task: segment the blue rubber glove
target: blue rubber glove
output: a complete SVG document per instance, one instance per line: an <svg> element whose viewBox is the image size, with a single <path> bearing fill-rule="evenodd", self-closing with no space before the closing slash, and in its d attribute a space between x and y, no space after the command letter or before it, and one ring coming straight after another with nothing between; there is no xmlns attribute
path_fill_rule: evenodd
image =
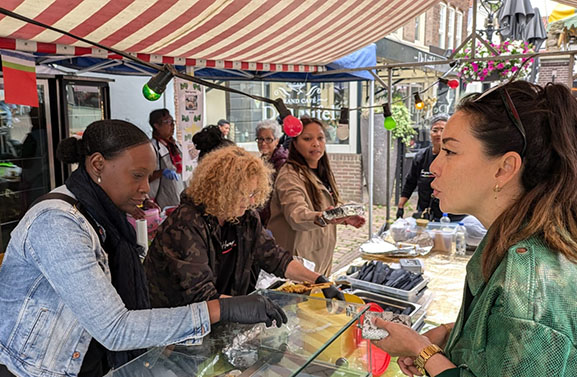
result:
<svg viewBox="0 0 577 377"><path fill-rule="evenodd" d="M172 180L178 180L178 174L173 170L167 168L163 170L162 175L166 178Z"/></svg>
<svg viewBox="0 0 577 377"><path fill-rule="evenodd" d="M329 288L322 289L322 291L326 299L335 299L343 301L345 300L344 294L337 288L333 285L332 284ZM324 275L319 275L315 282L315 284L317 284L329 282L330 281L323 276Z"/></svg>

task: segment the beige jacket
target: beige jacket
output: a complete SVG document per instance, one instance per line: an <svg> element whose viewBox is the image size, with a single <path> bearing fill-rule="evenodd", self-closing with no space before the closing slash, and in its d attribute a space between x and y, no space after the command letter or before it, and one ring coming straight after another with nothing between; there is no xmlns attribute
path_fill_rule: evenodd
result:
<svg viewBox="0 0 577 377"><path fill-rule="evenodd" d="M320 227L314 223L317 213L314 209L312 203L305 186L305 177L290 164L285 164L281 169L276 179L271 201L271 216L268 227L272 232L279 246L293 252L294 254L312 261L316 264L315 271L326 276L330 275L334 250L336 243L336 225L330 224L325 227ZM317 190L321 190L323 194L322 210L336 205L332 196L319 179L315 184Z"/></svg>

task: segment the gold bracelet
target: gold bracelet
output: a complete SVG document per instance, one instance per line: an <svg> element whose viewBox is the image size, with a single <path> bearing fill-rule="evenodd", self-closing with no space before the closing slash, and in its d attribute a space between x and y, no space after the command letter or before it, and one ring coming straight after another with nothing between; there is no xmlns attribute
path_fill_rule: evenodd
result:
<svg viewBox="0 0 577 377"><path fill-rule="evenodd" d="M425 365L428 360L434 355L438 353L444 354L443 350L439 346L432 344L422 349L417 357L414 361L414 365L420 373L424 375L426 374Z"/></svg>

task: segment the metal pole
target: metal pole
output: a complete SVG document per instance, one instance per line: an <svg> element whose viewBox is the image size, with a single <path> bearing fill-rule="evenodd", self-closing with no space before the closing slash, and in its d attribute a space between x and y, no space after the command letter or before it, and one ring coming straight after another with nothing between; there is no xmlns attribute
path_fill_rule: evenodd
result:
<svg viewBox="0 0 577 377"><path fill-rule="evenodd" d="M568 73L568 80L567 84L570 89L574 88L573 87L573 73L575 57L574 54L571 54L569 60Z"/></svg>
<svg viewBox="0 0 577 377"><path fill-rule="evenodd" d="M472 31L471 35L472 37L472 41L471 58L475 58L476 56L476 45L477 33L476 29L477 25L477 0L473 0L472 21Z"/></svg>
<svg viewBox="0 0 577 377"><path fill-rule="evenodd" d="M369 103L370 107L369 112L368 147L368 174L367 181L369 199L368 224L369 239L371 239L373 235L373 188L374 166L374 107L373 109L374 101L374 97L375 83L372 79L369 86Z"/></svg>
<svg viewBox="0 0 577 377"><path fill-rule="evenodd" d="M389 224L390 216L390 200L391 202L390 193L390 178L391 180L390 171L390 161L391 135L391 131L387 130L386 133L386 178L386 201L387 199L386 208L385 225L386 228ZM392 110L392 69L388 69L388 93L387 98L389 108Z"/></svg>

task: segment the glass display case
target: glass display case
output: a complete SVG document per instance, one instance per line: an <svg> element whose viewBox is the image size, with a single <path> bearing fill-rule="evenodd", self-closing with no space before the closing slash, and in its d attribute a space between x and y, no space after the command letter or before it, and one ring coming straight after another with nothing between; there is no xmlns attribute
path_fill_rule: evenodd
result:
<svg viewBox="0 0 577 377"><path fill-rule="evenodd" d="M109 373L107 377L142 376L223 376L351 376L370 376L370 347L367 341L361 339L357 324L361 315L367 310L368 306L268 290L263 290L256 293L267 296L283 307L288 319L287 323L279 328L275 327L266 328L264 324L251 325L229 324L216 324L212 326L211 333L204 337L201 345L189 346L176 345L154 348L123 366Z"/></svg>

